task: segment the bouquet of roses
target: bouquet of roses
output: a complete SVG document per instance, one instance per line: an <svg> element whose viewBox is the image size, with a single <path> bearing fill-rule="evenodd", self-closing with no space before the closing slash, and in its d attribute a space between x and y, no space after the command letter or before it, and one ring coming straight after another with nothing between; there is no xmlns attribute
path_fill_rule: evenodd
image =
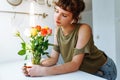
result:
<svg viewBox="0 0 120 80"><path fill-rule="evenodd" d="M50 44L49 41L48 37L52 34L52 29L46 26L47 27L41 27L40 25L36 25L38 26L32 27L30 29L25 31L29 37L29 41L27 42L23 39L19 31L16 32L16 36L20 38L22 41L21 43L22 49L18 51L18 54L21 55L25 55L25 60L28 59L30 53L31 55L32 53L32 63L35 64L40 64L41 56L43 55L47 55L45 56L50 57L48 54L48 52L46 52L48 48L49 45L52 45L53 47L53 44Z"/></svg>

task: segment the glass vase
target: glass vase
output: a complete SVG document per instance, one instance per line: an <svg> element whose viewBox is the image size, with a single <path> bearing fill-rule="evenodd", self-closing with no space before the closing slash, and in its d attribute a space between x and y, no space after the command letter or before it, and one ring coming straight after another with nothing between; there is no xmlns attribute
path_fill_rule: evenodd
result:
<svg viewBox="0 0 120 80"><path fill-rule="evenodd" d="M40 53L39 55L33 55L32 60L32 64L39 65L40 65L41 57Z"/></svg>

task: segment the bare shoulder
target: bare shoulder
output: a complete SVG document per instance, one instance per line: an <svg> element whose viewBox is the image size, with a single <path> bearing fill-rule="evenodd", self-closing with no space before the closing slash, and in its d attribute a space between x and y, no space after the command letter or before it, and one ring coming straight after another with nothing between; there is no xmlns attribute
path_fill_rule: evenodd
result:
<svg viewBox="0 0 120 80"><path fill-rule="evenodd" d="M80 25L79 32L84 32L87 33L85 32L90 33L92 32L91 26L90 28L90 25L84 23Z"/></svg>

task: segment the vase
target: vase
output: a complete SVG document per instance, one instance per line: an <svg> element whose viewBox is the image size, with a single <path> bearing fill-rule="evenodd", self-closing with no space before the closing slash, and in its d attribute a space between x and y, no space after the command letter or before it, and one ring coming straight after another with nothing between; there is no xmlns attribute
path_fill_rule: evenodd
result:
<svg viewBox="0 0 120 80"><path fill-rule="evenodd" d="M41 57L41 55L33 55L32 60L32 64L39 65L40 65Z"/></svg>

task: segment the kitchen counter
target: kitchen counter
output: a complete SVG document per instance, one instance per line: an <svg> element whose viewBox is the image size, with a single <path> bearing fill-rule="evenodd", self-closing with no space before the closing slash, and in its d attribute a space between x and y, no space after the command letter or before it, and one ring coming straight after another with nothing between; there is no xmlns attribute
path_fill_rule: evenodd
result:
<svg viewBox="0 0 120 80"><path fill-rule="evenodd" d="M21 69L23 65L23 64L22 60L21 62L19 61L14 62L4 63L0 64L0 80L105 80L105 79L92 75L82 71L78 71L70 73L58 75L55 75L43 77L28 77L24 76Z"/></svg>

